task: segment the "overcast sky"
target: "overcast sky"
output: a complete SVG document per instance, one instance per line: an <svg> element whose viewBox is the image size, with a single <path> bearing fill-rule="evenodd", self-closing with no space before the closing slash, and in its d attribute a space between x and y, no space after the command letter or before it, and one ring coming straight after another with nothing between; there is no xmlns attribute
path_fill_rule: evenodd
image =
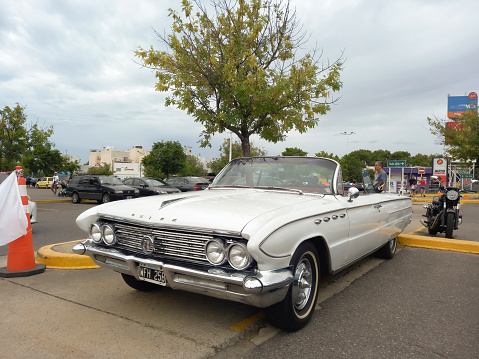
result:
<svg viewBox="0 0 479 359"><path fill-rule="evenodd" d="M173 140L193 148L193 153L212 158L217 157L225 135L214 135L212 148L200 148L198 143L202 127L184 112L164 105L165 93L154 92L155 77L153 73L136 65L133 52L139 46L164 50L153 30L170 32L171 19L166 16L168 7L180 10L181 0L101 0L91 1L1 0L0 5L0 107L20 105L25 106L28 120L45 126L53 126L55 133L50 139L61 152L82 157L82 163L87 162L90 149L100 150L107 145L123 151L140 144L148 151L154 142ZM436 144L427 124L426 117L446 118L448 95L460 96L479 89L479 1L475 0L326 0L292 0L299 20L311 36L308 46L323 48L323 61L336 59L344 49L345 66L342 76L343 88L338 94L341 98L328 114L321 117L318 126L304 134L290 132L285 142L273 144L254 137L254 145L262 147L271 155L278 155L287 147L299 147L312 155L322 150L342 156L351 151L361 149L399 151L428 154L442 153L442 147ZM346 137L342 132L354 133Z"/></svg>

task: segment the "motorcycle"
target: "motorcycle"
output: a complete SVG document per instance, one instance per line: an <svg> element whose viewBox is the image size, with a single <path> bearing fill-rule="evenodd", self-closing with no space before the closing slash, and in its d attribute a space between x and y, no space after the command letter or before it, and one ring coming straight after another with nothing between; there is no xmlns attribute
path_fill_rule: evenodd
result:
<svg viewBox="0 0 479 359"><path fill-rule="evenodd" d="M421 220L421 222L428 230L431 235L435 235L439 232L445 232L445 238L453 238L453 230L458 230L458 225L462 223L462 217L459 213L460 190L455 187L442 187L440 194L433 199L432 203L424 206L426 213L423 217L426 217L426 220Z"/></svg>

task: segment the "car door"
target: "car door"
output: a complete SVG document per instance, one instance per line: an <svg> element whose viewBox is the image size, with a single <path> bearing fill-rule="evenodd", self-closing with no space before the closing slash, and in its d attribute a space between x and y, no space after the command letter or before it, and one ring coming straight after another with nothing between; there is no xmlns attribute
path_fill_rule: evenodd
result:
<svg viewBox="0 0 479 359"><path fill-rule="evenodd" d="M139 190L140 192L140 196L145 196L149 195L150 190L148 184L144 181L140 179L134 179L133 182L132 187Z"/></svg>
<svg viewBox="0 0 479 359"><path fill-rule="evenodd" d="M102 195L101 186L98 177L88 177L86 176L80 181L79 190L81 192L80 197L82 198L89 199L100 200Z"/></svg>
<svg viewBox="0 0 479 359"><path fill-rule="evenodd" d="M181 190L182 191L187 191L192 190L192 188L190 189L188 185L189 184L187 179L183 178L179 178L177 179L176 180L174 186Z"/></svg>
<svg viewBox="0 0 479 359"><path fill-rule="evenodd" d="M384 235L381 230L381 213L382 205L381 194L375 193L372 187L372 183L367 172L363 171L363 179L364 191L356 198L351 200L346 196L340 197L340 201L343 201L347 209L347 215L349 219L349 242L345 261L345 265L358 259L378 248L384 241Z"/></svg>

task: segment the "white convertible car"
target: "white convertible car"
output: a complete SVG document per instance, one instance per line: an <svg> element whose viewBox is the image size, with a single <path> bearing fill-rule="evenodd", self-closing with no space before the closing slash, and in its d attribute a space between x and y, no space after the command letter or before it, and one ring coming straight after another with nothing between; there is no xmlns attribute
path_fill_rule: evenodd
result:
<svg viewBox="0 0 479 359"><path fill-rule="evenodd" d="M139 290L149 290L164 286L244 303L266 309L267 317L272 324L287 330L298 330L308 323L314 311L321 275L337 272L366 256L375 252L385 258L392 258L396 249L396 238L412 220L412 207L410 198L386 193L375 193L370 178L364 170L362 192L353 186L345 194L340 165L331 159L304 157L256 157L235 159L222 170L207 190L120 201L97 206L86 211L77 218L78 226L89 234L89 238L73 247L75 253L88 255L100 266L119 272L128 285Z"/></svg>

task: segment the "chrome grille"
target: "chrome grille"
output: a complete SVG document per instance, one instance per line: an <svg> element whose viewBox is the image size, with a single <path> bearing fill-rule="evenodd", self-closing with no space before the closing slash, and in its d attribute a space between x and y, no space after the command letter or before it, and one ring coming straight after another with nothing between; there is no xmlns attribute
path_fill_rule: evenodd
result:
<svg viewBox="0 0 479 359"><path fill-rule="evenodd" d="M141 253L143 253L141 243L144 236L148 235L154 238L155 248L153 255L164 256L177 259L185 259L203 262L208 262L205 256L204 251L207 241L213 238L213 235L198 233L184 232L154 228L143 227L124 223L114 222L115 232L117 239L117 245L122 248Z"/></svg>

